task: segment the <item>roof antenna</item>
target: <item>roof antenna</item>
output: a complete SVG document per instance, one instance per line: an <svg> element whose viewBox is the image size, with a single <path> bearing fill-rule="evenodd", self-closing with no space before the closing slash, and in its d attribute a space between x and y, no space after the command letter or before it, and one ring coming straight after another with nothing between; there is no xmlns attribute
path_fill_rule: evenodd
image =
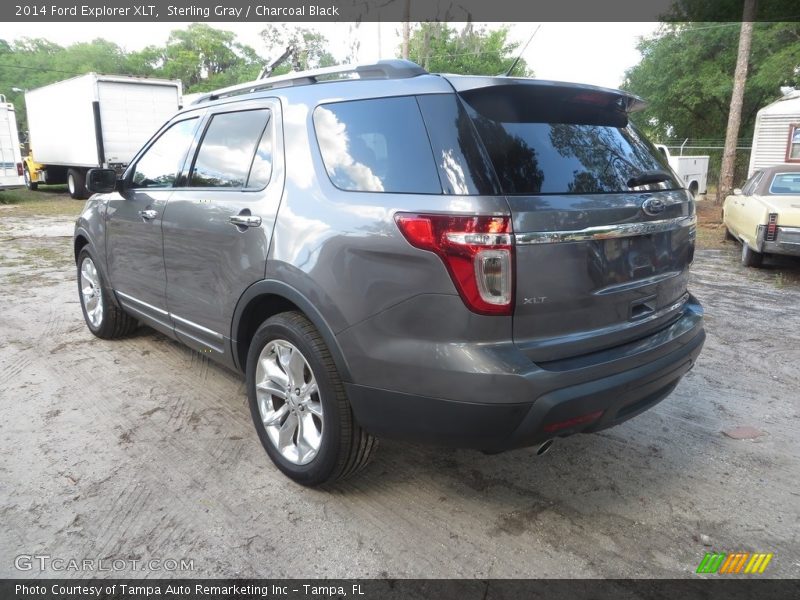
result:
<svg viewBox="0 0 800 600"><path fill-rule="evenodd" d="M509 77L518 63L522 56L522 55L538 31L541 27L540 23L534 31L510 67L502 76Z"/></svg>

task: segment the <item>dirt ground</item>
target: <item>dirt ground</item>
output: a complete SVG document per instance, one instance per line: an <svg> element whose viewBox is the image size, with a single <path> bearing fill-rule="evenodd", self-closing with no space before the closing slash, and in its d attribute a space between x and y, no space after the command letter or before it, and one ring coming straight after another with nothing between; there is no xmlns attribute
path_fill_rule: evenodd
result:
<svg viewBox="0 0 800 600"><path fill-rule="evenodd" d="M800 262L751 271L740 266L738 245L723 242L711 208L704 209L691 290L706 307L707 343L698 363L669 398L641 416L600 434L558 440L550 453L538 458L529 449L494 455L384 441L373 464L361 475L328 492L305 489L284 478L269 462L251 425L242 379L145 327L129 339L111 342L95 339L84 326L78 301L70 245L71 221L80 204L64 199L65 209L38 216L35 209L0 208L0 479L0 577L78 575L53 571L16 571L17 555L47 555L64 559L193 560L193 571L122 571L94 574L141 577L183 576L332 577L691 577L706 551L754 551L775 553L764 577L800 577ZM754 439L732 440L722 432L747 425L764 434Z"/></svg>

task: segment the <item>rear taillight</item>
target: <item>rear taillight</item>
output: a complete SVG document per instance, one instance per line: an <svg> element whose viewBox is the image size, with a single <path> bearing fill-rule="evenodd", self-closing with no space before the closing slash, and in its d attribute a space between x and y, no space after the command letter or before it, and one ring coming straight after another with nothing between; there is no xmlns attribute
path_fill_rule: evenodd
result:
<svg viewBox="0 0 800 600"><path fill-rule="evenodd" d="M511 315L513 310L513 258L512 229L510 217L480 216L463 216L397 213L395 220L401 232L413 246L436 253L443 261L461 297L469 309L477 313L487 315Z"/></svg>
<svg viewBox="0 0 800 600"><path fill-rule="evenodd" d="M765 238L766 241L775 241L777 237L777 226L778 214L774 213L770 213L769 215Z"/></svg>
<svg viewBox="0 0 800 600"><path fill-rule="evenodd" d="M22 163L16 163L17 172L18 176L23 176L24 174L23 167Z"/></svg>

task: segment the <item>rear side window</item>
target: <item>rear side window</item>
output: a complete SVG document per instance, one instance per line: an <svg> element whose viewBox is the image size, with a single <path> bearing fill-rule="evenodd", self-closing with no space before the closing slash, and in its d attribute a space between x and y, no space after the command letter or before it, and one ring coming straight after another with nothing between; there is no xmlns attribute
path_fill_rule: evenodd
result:
<svg viewBox="0 0 800 600"><path fill-rule="evenodd" d="M747 181L742 190L743 195L750 195L754 194L755 190L763 175L763 172L757 172Z"/></svg>
<svg viewBox="0 0 800 600"><path fill-rule="evenodd" d="M626 185L630 178L644 171L656 170L670 172L667 159L634 128L628 124L626 115L613 107L603 110L590 103L585 108L548 95L543 96L541 91L522 89L521 85L508 88L488 88L464 95L470 115L490 157L504 194L590 194L634 191ZM667 182L637 187L635 191L682 188L681 184L671 177Z"/></svg>
<svg viewBox="0 0 800 600"><path fill-rule="evenodd" d="M404 193L442 194L442 190L425 127L415 97L396 97L332 103L317 107L313 117L315 131L326 170L333 184L341 190Z"/></svg>
<svg viewBox="0 0 800 600"><path fill-rule="evenodd" d="M456 195L468 195L472 194L493 195L499 193L495 181L491 164L478 139L470 119L455 94L418 95L417 100L422 112L445 194Z"/></svg>
<svg viewBox="0 0 800 600"><path fill-rule="evenodd" d="M770 186L770 194L783 194L800 195L800 173L781 173L775 175Z"/></svg>
<svg viewBox="0 0 800 600"><path fill-rule="evenodd" d="M266 140L266 151L263 137L266 132L270 115L267 109L215 114L206 128L192 168L189 183L190 187L225 188L264 187L269 177L264 181L266 161L271 173L271 139ZM253 182L259 185L248 186L248 178L252 165L259 170Z"/></svg>

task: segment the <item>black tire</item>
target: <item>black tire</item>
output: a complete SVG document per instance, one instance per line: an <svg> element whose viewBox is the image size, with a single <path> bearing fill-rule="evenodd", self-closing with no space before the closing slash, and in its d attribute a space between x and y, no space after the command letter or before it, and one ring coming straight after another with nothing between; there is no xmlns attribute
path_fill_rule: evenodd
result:
<svg viewBox="0 0 800 600"><path fill-rule="evenodd" d="M753 250L743 240L742 245L742 256L741 261L744 266L749 267L758 268L762 266L764 254Z"/></svg>
<svg viewBox="0 0 800 600"><path fill-rule="evenodd" d="M26 188L30 191L36 191L38 188L38 182L32 182L29 170L27 164L24 167L24 179Z"/></svg>
<svg viewBox="0 0 800 600"><path fill-rule="evenodd" d="M738 239L730 232L730 230L726 227L728 226L724 226L724 237L725 241L734 241Z"/></svg>
<svg viewBox="0 0 800 600"><path fill-rule="evenodd" d="M692 181L688 189L694 198L698 195L699 190L699 186L697 182L696 181Z"/></svg>
<svg viewBox="0 0 800 600"><path fill-rule="evenodd" d="M70 196L74 199L84 199L88 197L88 194L85 185L85 172L78 169L69 169L67 173L67 183Z"/></svg>
<svg viewBox="0 0 800 600"><path fill-rule="evenodd" d="M301 312L285 312L272 317L263 323L256 332L249 347L246 371L247 393L253 421L262 445L273 462L286 476L305 486L318 486L345 478L363 469L369 462L377 446L377 440L361 428L355 420L341 379L326 344L313 324ZM320 422L321 436L316 454L307 464L298 464L284 457L269 437L260 412L256 390L256 375L258 362L267 345L274 341L287 342L299 350L316 382L324 419ZM281 425L288 422L287 416Z"/></svg>
<svg viewBox="0 0 800 600"><path fill-rule="evenodd" d="M88 248L84 247L79 253L77 259L77 279L79 298L84 318L88 328L96 336L103 339L114 339L127 336L137 329L138 322L124 311L117 303L112 292L108 287L101 271L96 265L97 261ZM94 322L87 309L87 301L82 290L82 270L87 259L95 266L96 278L99 283L99 296L101 300L100 319Z"/></svg>

